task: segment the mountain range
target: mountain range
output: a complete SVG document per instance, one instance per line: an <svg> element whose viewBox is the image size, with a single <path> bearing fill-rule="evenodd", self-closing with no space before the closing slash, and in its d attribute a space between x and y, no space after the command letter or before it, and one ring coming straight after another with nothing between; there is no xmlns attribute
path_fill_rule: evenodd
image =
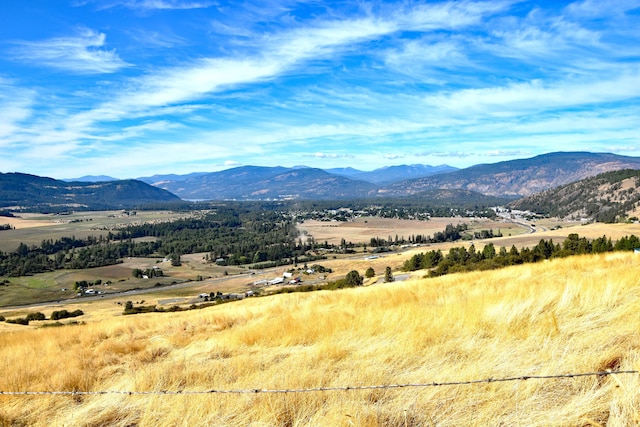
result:
<svg viewBox="0 0 640 427"><path fill-rule="evenodd" d="M246 166L205 174L193 174L179 179L173 178L154 182L141 178L153 185L167 190L184 199L199 200L331 199L386 196L391 197L401 197L438 189L462 189L499 197L517 198L573 182L608 171L624 169L640 169L640 158L604 153L574 152L556 152L529 158L489 164L482 164L459 170L445 165L435 167L418 165L389 167L370 172L364 172L349 168L324 170L304 167L293 168Z"/></svg>
<svg viewBox="0 0 640 427"><path fill-rule="evenodd" d="M414 194L430 189L465 189L479 192L488 195L517 198L526 196L610 171L625 169L640 169L640 158L604 153L576 152L556 152L540 155L532 158L477 165L451 173L395 183L380 190L386 194L396 196Z"/></svg>
<svg viewBox="0 0 640 427"><path fill-rule="evenodd" d="M368 172L350 168L337 168L325 170L301 166L289 168L279 167L243 166L212 173L198 172L185 175L158 175L131 180L97 182L61 181L24 174L0 174L0 206L46 206L63 205L99 209L105 206L116 207L138 206L145 203L185 200L319 200L419 196L434 190L463 190L490 196L518 199L585 179L605 172L627 169L640 169L640 158L604 153L576 152L555 152L534 157L489 164L482 164L459 170L446 165L437 166L415 165L393 166ZM110 178L100 176L95 178L101 180Z"/></svg>
<svg viewBox="0 0 640 427"><path fill-rule="evenodd" d="M329 173L346 177L352 179L364 181L379 185L384 184L389 184L406 180L431 176L456 171L460 169L446 165L435 166L416 164L412 165L403 165L382 167L372 171L362 171L352 168L341 168L325 169Z"/></svg>

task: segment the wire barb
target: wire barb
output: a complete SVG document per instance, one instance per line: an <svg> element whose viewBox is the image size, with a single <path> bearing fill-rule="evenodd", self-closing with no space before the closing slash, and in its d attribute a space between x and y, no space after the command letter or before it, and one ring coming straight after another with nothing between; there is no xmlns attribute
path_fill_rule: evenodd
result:
<svg viewBox="0 0 640 427"><path fill-rule="evenodd" d="M529 375L514 377L478 379L469 381L420 383L376 385L324 387L301 389L235 389L183 390L172 391L168 390L154 391L120 391L116 390L90 391L0 391L0 395L22 396L45 395L70 395L74 396L83 395L144 395L168 395L223 394L260 394L293 393L367 390L380 389L411 388L418 388L448 386L462 386L486 383L537 380L562 379L592 376L604 376L628 374L638 374L640 371L633 370L607 371L597 372L559 374L555 375Z"/></svg>

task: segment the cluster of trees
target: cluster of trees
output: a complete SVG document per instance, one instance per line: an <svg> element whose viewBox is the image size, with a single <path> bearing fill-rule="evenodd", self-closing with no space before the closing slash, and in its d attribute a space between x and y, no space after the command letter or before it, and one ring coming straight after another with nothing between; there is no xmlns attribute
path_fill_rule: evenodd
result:
<svg viewBox="0 0 640 427"><path fill-rule="evenodd" d="M248 206L231 208L227 207L218 207L214 213L209 213L198 218L190 218L159 224L145 224L127 227L108 237L115 239L132 239L140 237L156 237L158 241L157 252L162 255L171 255L172 259L176 259L182 254L201 252L207 252L211 262L223 258L226 265L239 265L254 262L275 261L302 255L310 248L304 245L300 246L296 241L297 231L291 219L282 213L275 211L259 211Z"/></svg>
<svg viewBox="0 0 640 427"><path fill-rule="evenodd" d="M222 300L218 300L214 302L207 302L199 304L192 304L188 307L183 307L176 305L172 306L167 309L153 305L144 305L134 306L133 302L129 301L125 302L125 307L123 313L125 315L129 315L147 313L159 313L172 312L185 311L204 308L212 306L223 302Z"/></svg>
<svg viewBox="0 0 640 427"><path fill-rule="evenodd" d="M514 245L508 250L502 246L497 252L493 244L486 244L482 251L476 251L475 246L471 245L468 249L464 247L451 248L446 255L439 250L416 254L406 261L403 266L403 271L413 271L423 269L430 269L429 276L438 276L454 272L495 269L511 265L537 262L543 260L582 254L591 254L622 250L632 250L640 247L640 239L634 235L622 238L615 243L605 236L591 240L573 233L567 237L562 244L554 244L553 240L541 240L535 247L518 249Z"/></svg>
<svg viewBox="0 0 640 427"><path fill-rule="evenodd" d="M140 278L147 277L145 278L163 277L164 275L163 271L159 268L151 268L143 270L142 270L138 268L132 270L132 276L136 278Z"/></svg>
<svg viewBox="0 0 640 427"><path fill-rule="evenodd" d="M465 222L457 225L448 224L443 232L436 232L433 236L423 235L422 234L412 235L407 239L403 236L396 235L394 240L390 235L387 239L377 237L371 238L369 244L372 247L385 247L394 245L415 244L424 244L433 243L452 242L464 238L462 233L468 230L468 226ZM501 235L500 233L494 235L493 230L483 230L480 232L475 232L474 235L477 238L486 238L495 237Z"/></svg>
<svg viewBox="0 0 640 427"><path fill-rule="evenodd" d="M64 309L57 311L53 311L50 318L52 320L59 320L67 318L72 318L80 316L84 314L84 313L81 309L75 310L70 312Z"/></svg>
<svg viewBox="0 0 640 427"><path fill-rule="evenodd" d="M98 279L94 281L89 281L83 280L79 281L75 281L74 285L74 289L83 291L90 287L99 285L103 284L101 279Z"/></svg>
<svg viewBox="0 0 640 427"><path fill-rule="evenodd" d="M0 276L10 276L14 277L62 269L80 269L111 265L121 262L122 258L128 256L148 256L157 252L159 242L135 242L131 241L117 242L111 242L101 237L97 238L90 236L84 239L69 238L65 237L57 240L44 240L40 246L33 245L28 246L22 242L15 251L7 253L0 251Z"/></svg>
<svg viewBox="0 0 640 427"><path fill-rule="evenodd" d="M309 219L331 221L349 221L362 216L374 216L386 218L427 220L431 217L452 217L459 216L470 217L475 216L492 218L497 216L491 207L505 204L506 200L495 197L486 196L474 192L453 190L442 193L436 190L414 195L409 198L382 198L334 201L297 201L283 204L300 220Z"/></svg>
<svg viewBox="0 0 640 427"><path fill-rule="evenodd" d="M2 316L0 316L0 321L5 321L8 323L23 325L28 325L32 321L40 321L47 320L45 314L38 312L33 312L28 314L24 317L11 319L6 319ZM61 320L61 319L77 317L82 315L85 313L80 309L70 312L66 310L57 311L53 311L51 315L50 320Z"/></svg>

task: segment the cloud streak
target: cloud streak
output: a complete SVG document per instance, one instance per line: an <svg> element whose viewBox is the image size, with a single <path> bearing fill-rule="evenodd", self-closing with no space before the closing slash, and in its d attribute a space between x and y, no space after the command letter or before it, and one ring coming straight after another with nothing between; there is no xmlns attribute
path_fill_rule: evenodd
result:
<svg viewBox="0 0 640 427"><path fill-rule="evenodd" d="M112 0L103 4L99 4L99 9L109 9L118 7L122 7L134 10L149 11L184 10L208 8L216 4L216 2L210 1L169 0Z"/></svg>
<svg viewBox="0 0 640 427"><path fill-rule="evenodd" d="M61 37L35 42L20 41L13 43L17 46L13 51L13 58L20 61L81 74L108 73L113 73L129 65L118 57L114 50L107 50L103 49L106 43L106 35L85 28L78 31L79 35L67 37Z"/></svg>

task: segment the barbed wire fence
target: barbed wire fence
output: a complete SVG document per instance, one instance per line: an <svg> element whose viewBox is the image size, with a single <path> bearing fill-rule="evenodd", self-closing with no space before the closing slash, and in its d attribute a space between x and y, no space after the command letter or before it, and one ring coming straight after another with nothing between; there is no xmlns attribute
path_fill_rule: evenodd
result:
<svg viewBox="0 0 640 427"><path fill-rule="evenodd" d="M602 377L614 375L639 374L638 370L606 370L606 371L582 373L572 373L552 375L527 375L511 377L476 379L476 380L446 382L416 383L373 385L324 387L297 389L265 389L261 388L249 389L219 389L197 390L168 390L146 391L121 391L115 390L93 391L0 391L0 395L11 396L60 395L82 396L87 395L191 395L214 394L276 394L346 391L389 389L416 388L455 386L467 386L481 384L535 380L570 379L593 376Z"/></svg>

